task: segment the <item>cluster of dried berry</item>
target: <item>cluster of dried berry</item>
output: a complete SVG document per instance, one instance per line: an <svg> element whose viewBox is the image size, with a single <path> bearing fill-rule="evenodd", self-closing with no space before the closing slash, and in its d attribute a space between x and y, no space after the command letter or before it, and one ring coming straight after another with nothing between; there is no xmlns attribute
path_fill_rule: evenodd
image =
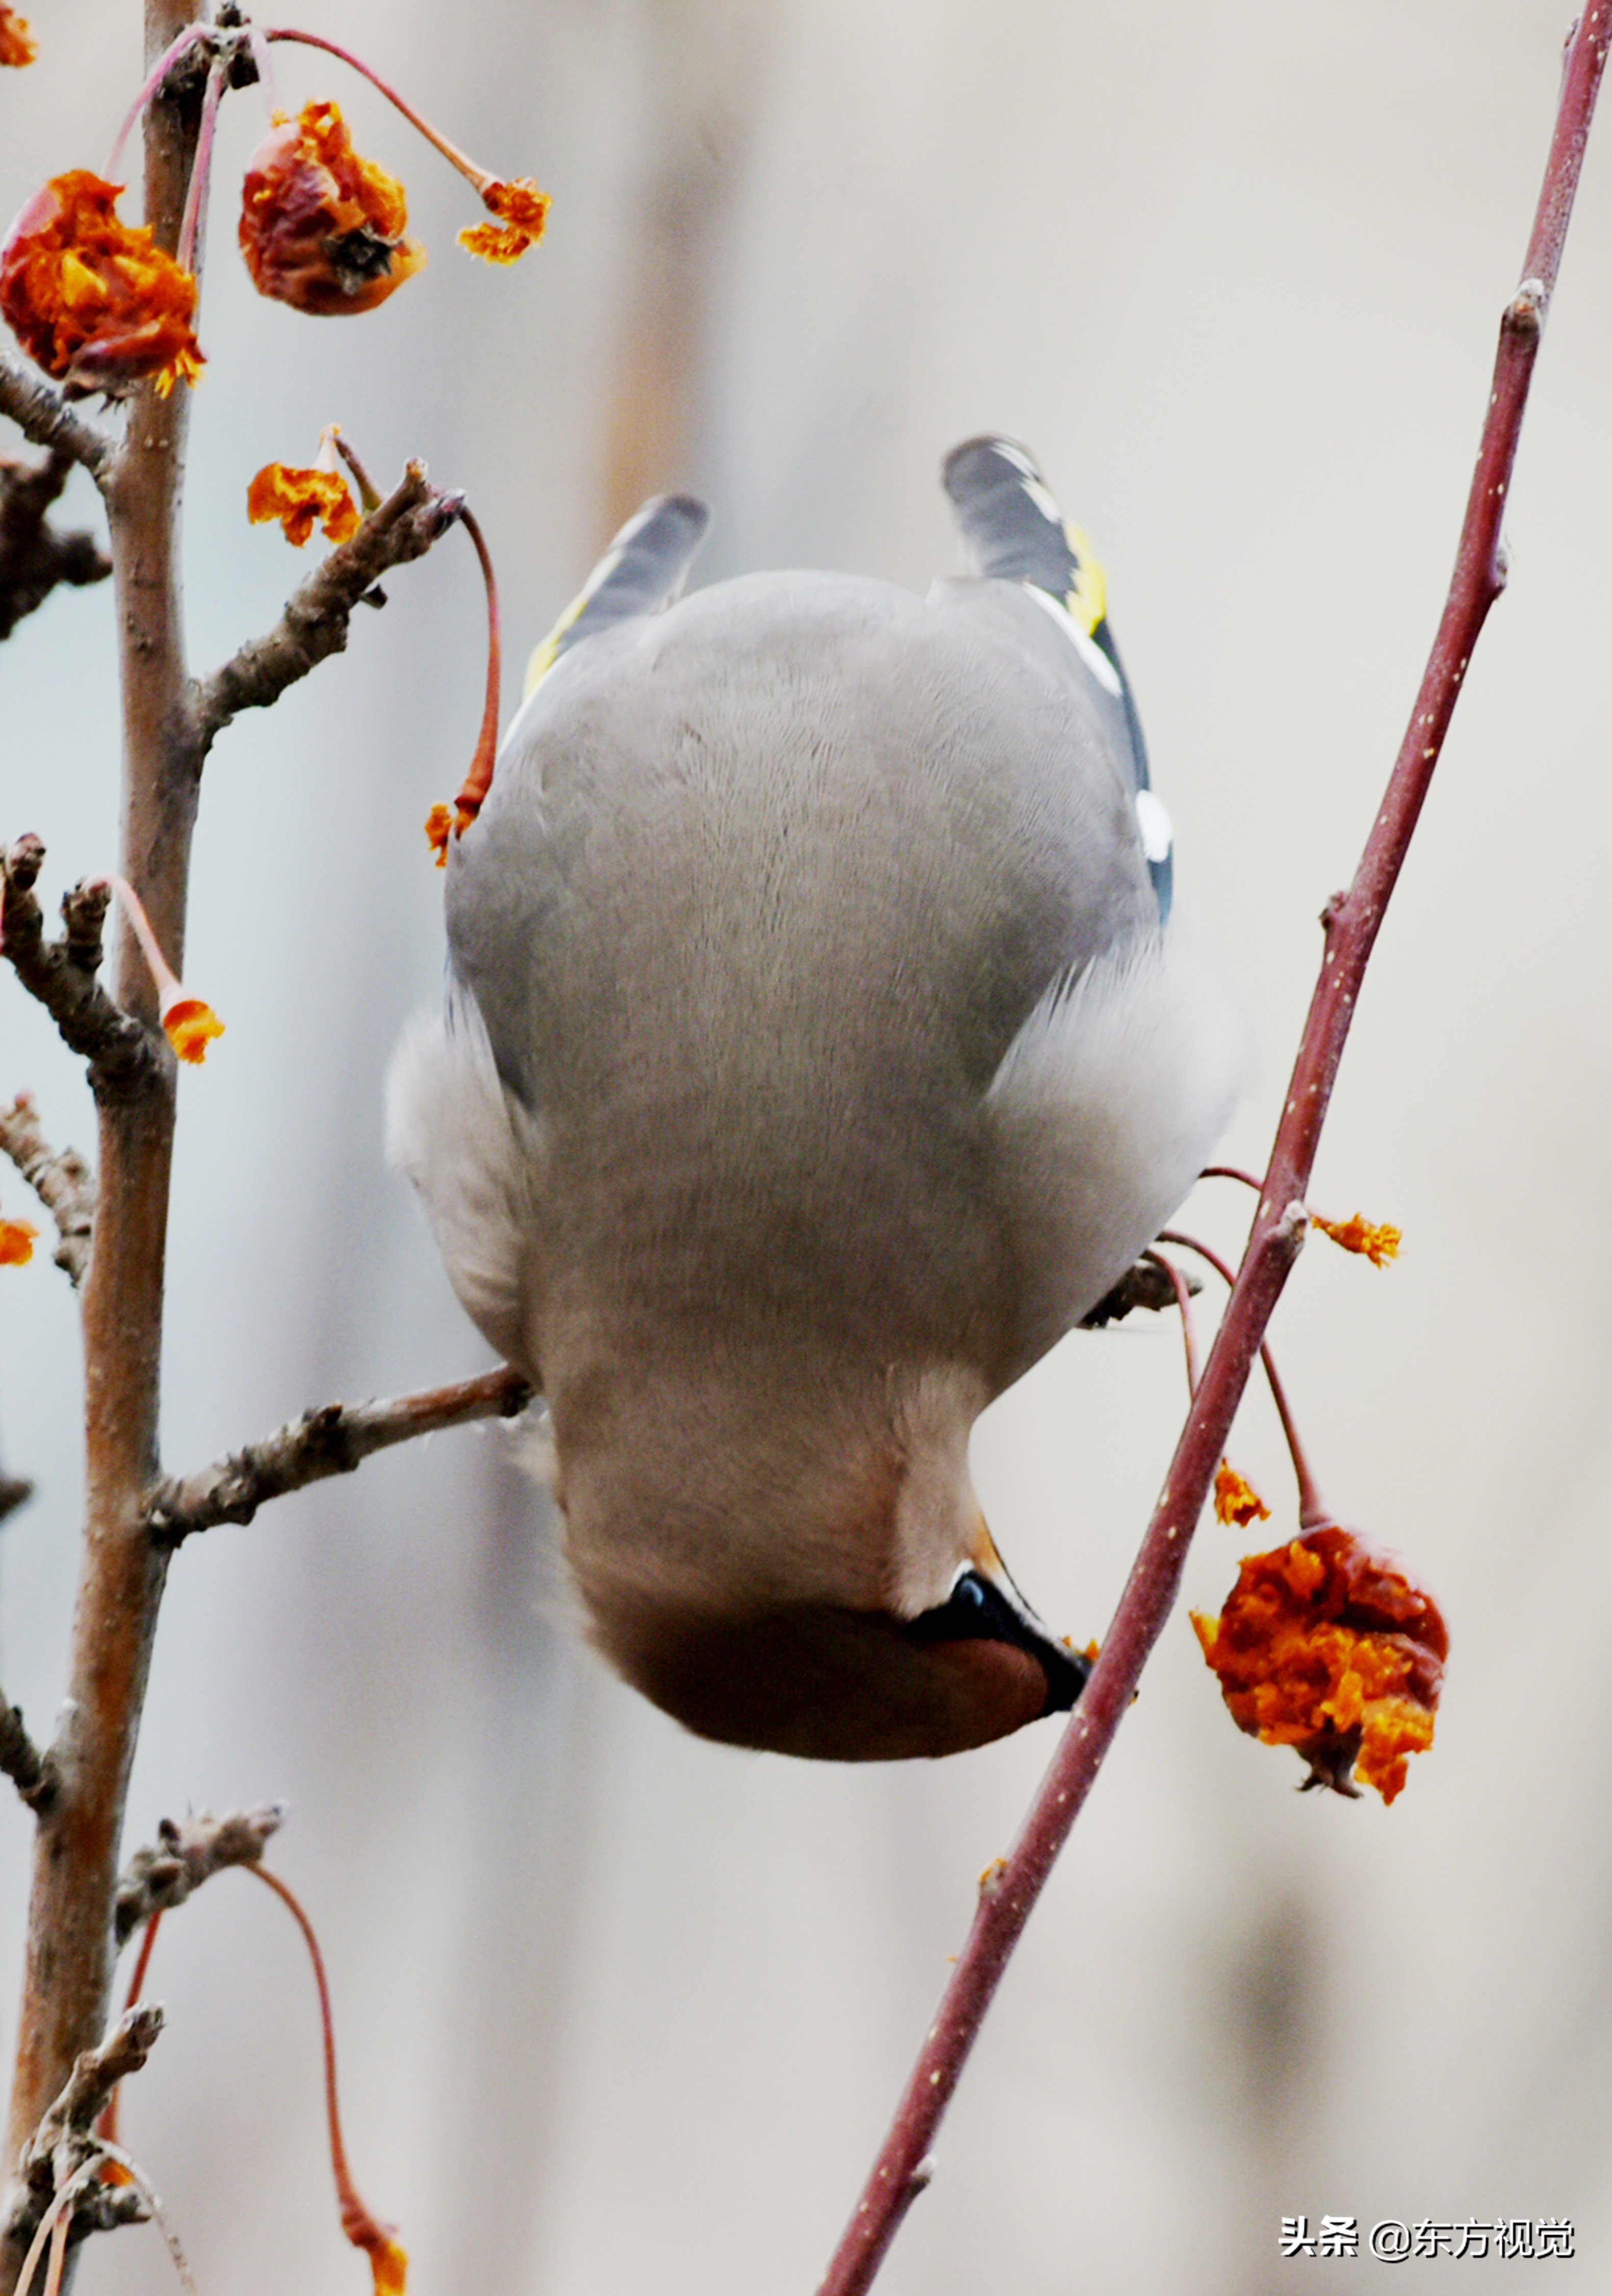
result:
<svg viewBox="0 0 1612 2296"><path fill-rule="evenodd" d="M204 358L194 331L198 289L193 274L193 218L174 256L156 245L149 228L122 223L115 209L124 186L81 168L53 177L25 204L0 244L0 312L25 350L45 373L74 391L114 393L149 377L163 390L198 379ZM386 169L358 153L335 102L313 102L293 120L279 111L245 170L237 237L259 292L303 312L327 317L374 309L424 264L424 250L408 236L405 188ZM530 179L501 179L457 152L368 68L340 49L333 51L366 75L474 186L494 220L466 227L458 236L471 252L501 264L514 261L543 234L549 201ZM229 83L236 46L247 40L259 79L266 79L269 40L302 40L330 50L333 44L291 30L219 34L197 24L173 45L141 94L148 102L177 63L200 47L211 53L209 100L195 162L199 193L204 191L216 105ZM26 63L34 53L26 24L0 5L0 62Z"/></svg>
<svg viewBox="0 0 1612 2296"><path fill-rule="evenodd" d="M1430 1747L1448 1646L1446 1626L1433 1596L1412 1578L1405 1563L1334 1523L1309 1530L1283 1547L1244 1559L1238 1578L1218 1619L1193 1613L1193 1623L1233 1719L1267 1744L1293 1746L1310 1766L1310 1783L1353 1794L1356 1776L1391 1803L1405 1784L1408 1756Z"/></svg>

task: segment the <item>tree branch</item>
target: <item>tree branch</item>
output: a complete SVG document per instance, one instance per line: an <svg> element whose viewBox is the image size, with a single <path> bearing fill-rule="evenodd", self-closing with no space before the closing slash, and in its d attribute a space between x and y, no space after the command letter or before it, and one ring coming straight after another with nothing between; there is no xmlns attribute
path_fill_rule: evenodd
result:
<svg viewBox="0 0 1612 2296"><path fill-rule="evenodd" d="M0 1109L0 1147L54 1219L60 1240L53 1257L77 1289L82 1281L92 1245L95 1191L95 1177L82 1157L71 1147L53 1152L42 1135L32 1095L21 1092L9 1109Z"/></svg>
<svg viewBox="0 0 1612 2296"><path fill-rule="evenodd" d="M173 1546L192 1534L225 1522L248 1523L263 1503L317 1480L353 1471L368 1455L433 1431L490 1417L514 1417L531 1401L531 1387L518 1373L506 1367L462 1382L399 1398L348 1406L333 1403L308 1411L302 1417L187 1478L165 1480L148 1497L146 1517L152 1536Z"/></svg>
<svg viewBox="0 0 1612 2296"><path fill-rule="evenodd" d="M60 495L74 463L70 455L58 445L41 465L0 458L0 640L9 636L19 621L39 607L58 585L86 586L111 577L111 563L87 532L59 533L50 524L45 514Z"/></svg>
<svg viewBox="0 0 1612 2296"><path fill-rule="evenodd" d="M114 438L78 414L62 395L8 355L0 352L0 414L8 416L32 443L65 455L89 470L99 482L110 473L117 449Z"/></svg>
<svg viewBox="0 0 1612 2296"><path fill-rule="evenodd" d="M19 2188L4 2228L7 2240L23 2251L52 2201L103 2155L95 2125L123 2079L142 2069L164 2023L164 2012L157 2004L142 2004L127 2011L101 2046L78 2056L67 2082L20 2153L17 2172ZM80 2233L144 2219L146 2206L137 2188L112 2184L95 2191L89 2210L81 2202L75 2209L75 2229Z"/></svg>
<svg viewBox="0 0 1612 2296"><path fill-rule="evenodd" d="M10 1706L0 1694L0 1773L11 1778L24 1803L37 1812L46 1808L55 1791L56 1778L50 1757L35 1746L26 1729L21 1708Z"/></svg>
<svg viewBox="0 0 1612 2296"><path fill-rule="evenodd" d="M127 1038L101 1014L110 1044L90 1073L97 1090L99 1190L95 1241L82 1293L85 1417L84 1530L62 1728L53 1749L61 1778L55 1800L37 1828L7 2150L17 2160L80 2054L104 2033L111 1973L111 1913L127 1793L169 1557L145 1530L143 1497L157 1477L164 1263L176 1099L175 1062L156 1030L156 992L127 927L119 936L113 994L129 1020ZM183 973L188 868L198 788L179 598L177 528L190 392L136 385L119 446L102 480L113 561L122 722L121 874L140 890L152 929L177 972ZM200 123L200 105L161 94L145 111L144 220L162 249L177 248ZM186 25L191 0L145 0L145 54L152 64ZM0 2292L13 2290L27 2250L8 2227L0 2243ZM136 1021L152 1032L139 1046ZM110 1073L114 1052L127 1072Z"/></svg>
<svg viewBox="0 0 1612 2296"><path fill-rule="evenodd" d="M350 541L334 549L294 592L277 627L248 644L193 691L193 716L202 754L234 716L246 708L268 706L326 657L345 648L351 611L388 569L424 554L459 516L462 499L431 488L423 464L411 461L395 491L363 521Z"/></svg>
<svg viewBox="0 0 1612 2296"><path fill-rule="evenodd" d="M118 1882L114 1913L114 1937L119 1948L152 1915L177 1907L211 1875L227 1867L259 1863L267 1841L284 1823L285 1806L277 1802L250 1812L234 1812L218 1819L205 1814L181 1823L164 1818L160 1822L157 1844L138 1849Z"/></svg>
<svg viewBox="0 0 1612 2296"><path fill-rule="evenodd" d="M1500 529L1543 318L1554 284L1607 50L1612 0L1592 0L1571 36L1550 152L1518 292L1502 315L1494 376L1448 599L1401 750L1351 889L1327 906L1325 952L1247 1247L1164 1485L1100 1654L1011 1852L983 1878L976 1915L876 2161L821 2287L820 2296L864 2296L921 2184L937 2130L1005 1968L1134 1694L1145 1663L1172 1609L1188 1545L1271 1316L1305 1236L1304 1201L1327 1108L1371 948L1410 843L1475 643L1504 579Z"/></svg>
<svg viewBox="0 0 1612 2296"><path fill-rule="evenodd" d="M91 1078L98 1097L127 1096L148 1083L158 1070L158 1054L148 1029L113 1002L96 979L103 955L102 934L111 889L102 882L83 882L63 898L64 932L52 943L45 941L42 913L34 890L46 851L39 838L29 832L15 841L0 859L0 944L21 982L50 1013L68 1046L89 1060Z"/></svg>

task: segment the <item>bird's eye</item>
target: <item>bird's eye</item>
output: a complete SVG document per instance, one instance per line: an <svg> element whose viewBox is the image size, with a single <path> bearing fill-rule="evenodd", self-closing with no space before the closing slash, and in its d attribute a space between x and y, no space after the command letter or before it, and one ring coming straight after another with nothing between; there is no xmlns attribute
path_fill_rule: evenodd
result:
<svg viewBox="0 0 1612 2296"><path fill-rule="evenodd" d="M951 1591L950 1604L960 1611L975 1612L983 1616L988 1607L983 1586L975 1572L967 1571L961 1575Z"/></svg>

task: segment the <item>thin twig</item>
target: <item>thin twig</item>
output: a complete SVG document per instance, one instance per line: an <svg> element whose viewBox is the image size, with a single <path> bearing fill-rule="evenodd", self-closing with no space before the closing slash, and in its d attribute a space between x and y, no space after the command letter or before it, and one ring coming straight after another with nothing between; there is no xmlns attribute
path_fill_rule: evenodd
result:
<svg viewBox="0 0 1612 2296"><path fill-rule="evenodd" d="M60 533L45 515L59 496L74 465L72 456L58 444L42 464L32 464L7 458L0 459L0 638L7 637L19 622L39 607L58 586L84 586L111 577L112 565L88 532Z"/></svg>
<svg viewBox="0 0 1612 2296"><path fill-rule="evenodd" d="M156 60L126 112L109 154L104 175L109 182L120 182L123 153L127 139L147 106L165 86L177 64L200 45L206 43L210 59L216 59L223 44L209 25L194 21L185 27ZM193 166L192 180L199 170ZM190 268L188 261L180 267Z"/></svg>
<svg viewBox="0 0 1612 2296"><path fill-rule="evenodd" d="M100 482L111 473L118 446L112 435L83 418L52 385L35 376L7 354L0 353L0 414L9 417L33 444L63 452L88 470Z"/></svg>
<svg viewBox="0 0 1612 2296"><path fill-rule="evenodd" d="M30 832L14 841L0 860L0 945L24 987L47 1009L67 1045L89 1061L91 1079L98 1096L115 1097L139 1090L152 1079L159 1059L152 1036L142 1023L121 1010L100 984L101 931L111 890L103 884L83 883L63 898L63 934L47 943L35 886L46 852L42 841Z"/></svg>
<svg viewBox="0 0 1612 2296"><path fill-rule="evenodd" d="M1268 1342L1261 1341L1260 1359L1288 1450L1297 1488L1298 1510L1301 1529L1308 1531L1331 1523L1336 1520L1320 1495L1286 1392ZM1195 1237L1175 1230L1162 1231L1159 1241L1195 1251L1230 1287L1236 1287L1236 1273L1213 1250Z"/></svg>
<svg viewBox="0 0 1612 2296"><path fill-rule="evenodd" d="M516 1416L531 1401L531 1387L520 1374L506 1367L453 1385L351 1406L333 1403L308 1412L273 1434L187 1477L169 1479L154 1489L147 1501L147 1520L153 1536L174 1546L190 1535L224 1522L248 1523L263 1503L317 1480L353 1471L368 1455L422 1435L481 1419Z"/></svg>
<svg viewBox="0 0 1612 2296"><path fill-rule="evenodd" d="M98 2173L98 2164L92 2161L82 2164L74 2176L53 2195L40 2218L21 2266L16 2286L16 2296L29 2296L36 2267L48 2243L57 2255L64 2247L70 2210L81 2188L87 2189Z"/></svg>
<svg viewBox="0 0 1612 2296"><path fill-rule="evenodd" d="M166 1818L160 1822L157 1843L136 1851L118 1883L114 1912L114 1937L120 1948L144 1921L183 1904L204 1881L227 1867L258 1863L267 1844L284 1821L286 1806L277 1803L216 1818L205 1814L180 1823Z"/></svg>
<svg viewBox="0 0 1612 2296"><path fill-rule="evenodd" d="M59 2296L65 2268L68 2238L70 2228L70 2218L64 2207L52 2229L44 2296ZM22 2296L26 2296L29 2283L26 2273L22 2284Z"/></svg>
<svg viewBox="0 0 1612 2296"><path fill-rule="evenodd" d="M821 2296L864 2296L920 2185L920 2172L1004 1970L1136 1690L1143 1667L1173 1606L1188 1546L1269 1320L1305 1236L1304 1200L1324 1118L1368 960L1415 826L1476 638L1503 582L1500 527L1543 319L1556 275L1607 51L1609 0L1592 0L1571 37L1550 150L1519 291L1503 313L1493 380L1448 599L1401 750L1351 889L1327 906L1324 957L1243 1263L1153 1516L1102 1650L1013 1849L988 1874L971 1929L872 2171L821 2287Z"/></svg>
<svg viewBox="0 0 1612 2296"><path fill-rule="evenodd" d="M27 2163L35 2166L50 2161L62 2144L82 2140L86 2148L93 2143L95 2123L120 2081L142 2069L162 2029L165 2013L159 2004L140 2004L123 2015L100 2046L78 2055L66 2085L47 2111L28 2150Z"/></svg>
<svg viewBox="0 0 1612 2296"><path fill-rule="evenodd" d="M193 272L200 218L205 204L210 176L211 157L218 109L230 79L232 56L222 51L214 54L207 77L196 149L193 159L176 259L181 270Z"/></svg>
<svg viewBox="0 0 1612 2296"><path fill-rule="evenodd" d="M397 90L352 52L321 36L292 28L266 29L262 36L266 42L292 41L319 49L338 58L365 77L448 162L480 190L497 179L451 143L406 101Z"/></svg>
<svg viewBox="0 0 1612 2296"><path fill-rule="evenodd" d="M11 1778L24 1803L37 1812L47 1807L56 1789L56 1776L50 1757L37 1747L27 1732L21 1709L10 1705L0 1693L0 1774Z"/></svg>
<svg viewBox="0 0 1612 2296"><path fill-rule="evenodd" d="M314 1928L303 1906L286 1883L263 1866L253 1867L256 1877L279 1898L295 1920L308 1952L319 2002L329 2148L341 2229L350 2243L370 2255L375 2289L401 2288L407 2259L396 2243L396 2227L375 2217L357 2189L346 2154L339 2105L333 2013L323 1955Z"/></svg>
<svg viewBox="0 0 1612 2296"><path fill-rule="evenodd" d="M17 2190L5 2231L21 2252L52 2218L51 2211L63 2203L63 2195L97 2173L104 2152L95 2126L120 2082L143 2066L163 2026L164 2013L158 2004L143 2004L127 2012L100 2046L78 2056L67 2082L21 2151L17 2168ZM144 2219L144 2203L137 2188L106 2185L95 2191L92 2208L78 2211L87 2230Z"/></svg>
<svg viewBox="0 0 1612 2296"><path fill-rule="evenodd" d="M395 490L346 543L335 548L293 593L276 627L246 645L193 691L193 718L202 752L240 710L267 705L327 657L345 648L351 611L388 569L424 554L460 516L462 498L432 490L422 464L411 462Z"/></svg>
<svg viewBox="0 0 1612 2296"><path fill-rule="evenodd" d="M1189 1400L1196 1392L1199 1377L1199 1365L1190 1293L1186 1273L1158 1251L1149 1251L1146 1256L1156 1267L1169 1284L1179 1313L1184 1351L1186 1381ZM1159 1242L1171 1241L1167 1234L1162 1234Z"/></svg>
<svg viewBox="0 0 1612 2296"><path fill-rule="evenodd" d="M114 2141L103 2135L97 2139L100 2160L115 2165L139 2195L151 2221L154 2222L165 2243L185 2296L196 2296L195 2284L182 2246L171 2225L159 2194L138 2162Z"/></svg>
<svg viewBox="0 0 1612 2296"><path fill-rule="evenodd" d="M53 1151L41 1131L32 1095L21 1092L9 1109L0 1109L0 1147L54 1219L60 1240L53 1257L77 1289L82 1280L92 1245L95 1190L94 1175L82 1157L72 1148Z"/></svg>
<svg viewBox="0 0 1612 2296"><path fill-rule="evenodd" d="M126 1997L125 2011L132 2010L142 1999L154 1948L163 1922L163 1907L154 1905L144 1918L143 1932ZM96 2136L103 2146L115 2145L118 2141L121 2088L114 2089L95 2123Z"/></svg>

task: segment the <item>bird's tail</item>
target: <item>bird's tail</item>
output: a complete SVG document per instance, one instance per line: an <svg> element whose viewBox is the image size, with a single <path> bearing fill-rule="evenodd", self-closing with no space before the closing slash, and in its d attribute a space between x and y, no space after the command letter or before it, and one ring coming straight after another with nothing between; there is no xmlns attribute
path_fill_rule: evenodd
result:
<svg viewBox="0 0 1612 2296"><path fill-rule="evenodd" d="M711 515L705 504L692 496L674 495L653 498L621 528L582 588L530 656L522 694L529 695L564 652L604 627L657 611L675 601L705 533Z"/></svg>
<svg viewBox="0 0 1612 2296"><path fill-rule="evenodd" d="M1106 652L1106 605L1105 574L1085 534L1065 520L1033 460L1022 447L1001 438L989 436L974 439L954 448L943 463L942 477L975 572L983 578L1032 583L1056 598Z"/></svg>

